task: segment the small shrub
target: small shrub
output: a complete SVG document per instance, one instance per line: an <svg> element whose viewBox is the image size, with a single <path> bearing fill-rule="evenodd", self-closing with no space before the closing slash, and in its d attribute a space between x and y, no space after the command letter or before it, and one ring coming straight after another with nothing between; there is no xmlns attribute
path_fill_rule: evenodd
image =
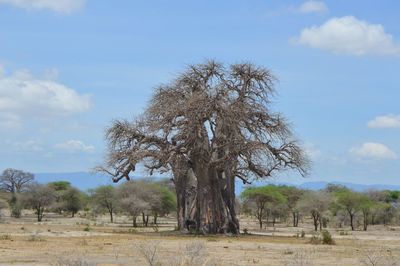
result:
<svg viewBox="0 0 400 266"><path fill-rule="evenodd" d="M362 249L361 252L361 256L362 256L359 260L361 264L361 265L368 266L395 266L399 265L399 257L394 255L391 251L392 250L382 247L381 248L369 249Z"/></svg>
<svg viewBox="0 0 400 266"><path fill-rule="evenodd" d="M301 238L303 238L305 237L305 231L303 229L301 232L301 236L300 234Z"/></svg>
<svg viewBox="0 0 400 266"><path fill-rule="evenodd" d="M248 235L249 233L247 228L244 228L243 230L243 234Z"/></svg>
<svg viewBox="0 0 400 266"><path fill-rule="evenodd" d="M89 225L88 225L82 230L87 232L91 230Z"/></svg>
<svg viewBox="0 0 400 266"><path fill-rule="evenodd" d="M5 240L11 240L11 236L7 234L3 235L1 235L0 238L0 240L4 241Z"/></svg>
<svg viewBox="0 0 400 266"><path fill-rule="evenodd" d="M161 242L155 241L148 241L138 246L138 249L140 253L144 258L149 266L154 266L159 265L157 253L158 251L158 247L160 243Z"/></svg>
<svg viewBox="0 0 400 266"><path fill-rule="evenodd" d="M329 231L325 230L323 230L322 233L322 244L328 245L332 245L336 243L334 241L332 237L332 236Z"/></svg>
<svg viewBox="0 0 400 266"><path fill-rule="evenodd" d="M128 228L128 233L133 234L137 233L137 230L132 228L130 228L129 230Z"/></svg>
<svg viewBox="0 0 400 266"><path fill-rule="evenodd" d="M283 254L286 255L290 255L294 254L294 251L290 249L286 249Z"/></svg>
<svg viewBox="0 0 400 266"><path fill-rule="evenodd" d="M207 251L206 246L204 242L196 241L188 244L187 244L185 249L186 261L189 265L204 265L207 255Z"/></svg>

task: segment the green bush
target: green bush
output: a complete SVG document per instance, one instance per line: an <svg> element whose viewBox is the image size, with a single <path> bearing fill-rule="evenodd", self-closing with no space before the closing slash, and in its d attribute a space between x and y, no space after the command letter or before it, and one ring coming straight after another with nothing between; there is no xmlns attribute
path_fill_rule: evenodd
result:
<svg viewBox="0 0 400 266"><path fill-rule="evenodd" d="M332 236L329 231L325 230L323 230L322 233L322 244L328 245L332 245L335 244L333 239Z"/></svg>

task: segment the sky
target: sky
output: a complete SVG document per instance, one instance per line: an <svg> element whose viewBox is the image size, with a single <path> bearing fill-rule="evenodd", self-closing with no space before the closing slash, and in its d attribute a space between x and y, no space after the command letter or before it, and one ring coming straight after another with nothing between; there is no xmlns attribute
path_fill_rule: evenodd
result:
<svg viewBox="0 0 400 266"><path fill-rule="evenodd" d="M157 85L169 82L189 64L201 63L208 59L214 59L226 64L249 62L267 67L279 80L276 85L277 94L272 103L272 109L285 115L312 161L312 169L306 180L293 172L280 173L274 178L299 183L318 180L352 182L365 184L382 183L400 185L400 108L398 103L400 98L400 27L398 21L399 1L388 0L276 1L259 0L245 1L232 0L208 1L59 0L0 0L0 170L11 167L32 172L65 172L88 171L103 162L105 151L104 130L115 119L132 118L144 109Z"/></svg>

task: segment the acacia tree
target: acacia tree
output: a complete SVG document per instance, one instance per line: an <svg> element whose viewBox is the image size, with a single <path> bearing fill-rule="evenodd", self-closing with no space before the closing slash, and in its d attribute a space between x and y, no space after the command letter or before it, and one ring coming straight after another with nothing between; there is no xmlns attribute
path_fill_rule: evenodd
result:
<svg viewBox="0 0 400 266"><path fill-rule="evenodd" d="M114 187L110 185L104 185L106 186L101 186L92 191L91 192L91 201L97 211L106 211L109 213L110 217L110 222L113 223L114 221L114 217L113 215L116 209L117 205L117 200L118 198Z"/></svg>
<svg viewBox="0 0 400 266"><path fill-rule="evenodd" d="M299 218L299 211L297 207L297 203L300 199L304 191L295 187L291 186L281 186L280 188L280 192L285 196L287 200L286 203L287 207L291 213L292 214L293 222L293 227L297 227L298 226Z"/></svg>
<svg viewBox="0 0 400 266"><path fill-rule="evenodd" d="M366 231L367 231L370 216L374 203L371 198L364 194L364 195L361 196L360 201L360 208L362 212L363 216L363 230Z"/></svg>
<svg viewBox="0 0 400 266"><path fill-rule="evenodd" d="M196 223L196 231L203 233L239 233L239 223L236 216L234 186L236 177L249 184L253 178L266 178L278 171L289 168L298 170L302 174L306 173L307 163L304 154L293 137L288 125L281 115L270 110L270 101L274 91L274 83L275 79L267 69L249 64L235 64L228 68L218 63L211 61L203 64L189 66L187 70L171 83L157 88L149 105L142 116L133 121L115 121L107 131L108 153L106 164L97 169L113 175L115 183L124 178L129 179L129 174L134 171L138 163L142 162L149 171L172 172L177 196L178 218L178 226L181 230L188 221Z"/></svg>
<svg viewBox="0 0 400 266"><path fill-rule="evenodd" d="M41 222L44 215L44 211L54 202L55 198L55 191L50 187L46 185L37 184L33 184L27 187L27 191L23 195L23 201L25 206L34 209L36 213L38 222Z"/></svg>
<svg viewBox="0 0 400 266"><path fill-rule="evenodd" d="M77 212L82 209L83 205L83 193L78 189L74 187L69 187L62 195L62 208L66 211L71 212L72 217L74 217Z"/></svg>
<svg viewBox="0 0 400 266"><path fill-rule="evenodd" d="M351 230L354 231L355 229L354 221L356 213L361 209L362 197L359 193L349 190L345 191L344 191L337 193L337 202L341 208L345 210L349 216L350 220L350 222Z"/></svg>
<svg viewBox="0 0 400 266"><path fill-rule="evenodd" d="M276 204L285 203L286 201L285 197L281 194L276 186L270 185L259 187L251 187L246 189L242 192L241 196L244 200L245 204L256 205L253 212L258 220L260 229L262 229L263 223L263 219L267 217L267 224L268 222L268 217L270 214L270 210L267 205L270 204L274 205Z"/></svg>
<svg viewBox="0 0 400 266"><path fill-rule="evenodd" d="M302 212L311 214L312 220L313 218L314 230L317 231L319 226L320 229L322 229L322 224L324 212L328 210L329 206L332 202L332 199L330 194L325 193L321 191L315 192L317 191L308 191L303 194L297 205Z"/></svg>

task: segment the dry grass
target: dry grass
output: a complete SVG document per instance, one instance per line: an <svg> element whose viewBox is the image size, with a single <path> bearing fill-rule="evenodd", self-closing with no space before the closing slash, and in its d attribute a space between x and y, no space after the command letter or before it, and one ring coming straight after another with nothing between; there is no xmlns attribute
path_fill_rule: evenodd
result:
<svg viewBox="0 0 400 266"><path fill-rule="evenodd" d="M330 230L337 245L313 245L309 243L312 232L312 227L293 228L280 226L274 230L258 232L265 235L255 235L255 227L245 220L246 226L252 234L235 237L218 236L198 237L178 234L171 231L173 225L160 224L158 233L151 228L146 229L140 228L136 229L133 233L127 223L108 224L104 222L66 218L52 220L39 224L31 220L9 220L5 223L0 224L0 236L4 236L0 242L0 265L160 265L176 266L199 265L203 266L220 265L336 265L398 265L400 254L400 241L399 230L392 231L382 227L372 227L370 232L354 232L346 235L340 234L340 230ZM305 238L296 237L301 230L305 230ZM90 223L90 231L83 231L88 223ZM27 241L34 235L34 241Z"/></svg>

